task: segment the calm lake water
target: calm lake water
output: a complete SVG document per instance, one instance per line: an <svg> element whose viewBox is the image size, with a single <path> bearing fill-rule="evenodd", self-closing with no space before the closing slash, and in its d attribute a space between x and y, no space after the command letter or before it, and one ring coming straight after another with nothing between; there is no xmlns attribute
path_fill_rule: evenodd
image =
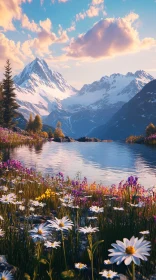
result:
<svg viewBox="0 0 156 280"><path fill-rule="evenodd" d="M129 175L139 176L139 182L146 187L150 187L156 184L156 147L151 147L143 145L122 143L118 142L106 143L79 143L75 142L71 143L62 143L48 142L40 146L35 147L21 146L10 151L10 158L13 159L19 160L28 167L35 167L36 169L44 174L49 174L53 175L59 172L63 172L65 176L70 176L71 178L75 178L79 172L82 179L85 175L87 177L89 182L97 182L106 185L117 184L122 180L126 180Z"/></svg>

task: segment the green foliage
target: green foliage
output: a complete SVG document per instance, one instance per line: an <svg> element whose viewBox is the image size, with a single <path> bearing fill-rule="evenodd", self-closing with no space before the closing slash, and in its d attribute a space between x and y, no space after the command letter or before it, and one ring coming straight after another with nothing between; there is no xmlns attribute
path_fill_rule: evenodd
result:
<svg viewBox="0 0 156 280"><path fill-rule="evenodd" d="M32 114L30 112L30 115L26 128L27 131L32 131L33 129L33 122L34 122Z"/></svg>
<svg viewBox="0 0 156 280"><path fill-rule="evenodd" d="M60 121L58 121L56 127L57 128L61 128L62 125Z"/></svg>
<svg viewBox="0 0 156 280"><path fill-rule="evenodd" d="M34 120L33 123L33 131L36 132L40 132L42 129L43 124L42 123L41 117L38 115L36 115Z"/></svg>
<svg viewBox="0 0 156 280"><path fill-rule="evenodd" d="M36 115L34 120L33 121L33 117L31 113L27 124L26 130L29 131L31 131L37 133L41 132L43 126L41 118L39 115Z"/></svg>
<svg viewBox="0 0 156 280"><path fill-rule="evenodd" d="M141 136L134 136L133 135L129 136L126 140L126 143L144 143L144 136L140 135Z"/></svg>
<svg viewBox="0 0 156 280"><path fill-rule="evenodd" d="M62 131L61 126L61 122L58 121L56 127L56 128L54 132L54 138L60 138L58 137L63 138L65 136L63 132Z"/></svg>
<svg viewBox="0 0 156 280"><path fill-rule="evenodd" d="M11 72L12 72L9 60L7 60L5 71L4 75L5 77L3 81L3 107L4 111L3 112L4 126L9 128L13 126L14 124L13 120L16 116L16 110L17 110L19 106L16 101L16 97L15 90L13 83L12 75Z"/></svg>
<svg viewBox="0 0 156 280"><path fill-rule="evenodd" d="M51 128L48 132L48 138L53 138L54 137L54 133L53 135Z"/></svg>
<svg viewBox="0 0 156 280"><path fill-rule="evenodd" d="M149 136L156 133L156 126L152 123L150 123L146 128L146 137L150 137Z"/></svg>
<svg viewBox="0 0 156 280"><path fill-rule="evenodd" d="M3 125L3 90L2 83L0 83L0 125Z"/></svg>
<svg viewBox="0 0 156 280"><path fill-rule="evenodd" d="M64 136L64 135L61 128L56 128L54 132L54 138L59 138L59 137L63 138Z"/></svg>

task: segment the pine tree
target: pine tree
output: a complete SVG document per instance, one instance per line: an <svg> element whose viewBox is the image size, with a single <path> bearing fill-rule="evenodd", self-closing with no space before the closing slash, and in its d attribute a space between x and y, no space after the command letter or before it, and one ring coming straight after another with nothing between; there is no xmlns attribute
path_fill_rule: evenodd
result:
<svg viewBox="0 0 156 280"><path fill-rule="evenodd" d="M34 122L32 114L30 112L30 115L26 128L27 131L32 131L33 129L33 122Z"/></svg>
<svg viewBox="0 0 156 280"><path fill-rule="evenodd" d="M16 110L17 110L19 106L16 101L16 97L14 85L13 86L12 72L9 60L7 60L6 64L5 71L4 75L5 77L3 81L3 106L4 110L3 114L4 124L6 127L12 127L14 123L13 120L16 116Z"/></svg>
<svg viewBox="0 0 156 280"><path fill-rule="evenodd" d="M0 83L0 125L3 126L3 90L2 83Z"/></svg>
<svg viewBox="0 0 156 280"><path fill-rule="evenodd" d="M43 127L41 117L38 115L36 115L34 120L33 123L33 131L38 133L39 132L42 130L42 125Z"/></svg>

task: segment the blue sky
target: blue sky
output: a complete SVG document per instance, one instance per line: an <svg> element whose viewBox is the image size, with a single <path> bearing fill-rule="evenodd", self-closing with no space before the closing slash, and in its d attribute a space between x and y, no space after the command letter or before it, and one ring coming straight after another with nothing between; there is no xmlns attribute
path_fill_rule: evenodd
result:
<svg viewBox="0 0 156 280"><path fill-rule="evenodd" d="M109 75L115 72L124 73L141 69L146 70L156 77L156 0L40 0L3 0L0 4L0 70L2 74L6 58L10 58L13 68L14 73L20 72L24 66L35 58L36 56L44 58L52 69L59 71L73 86L79 88L85 83L89 83L105 75Z"/></svg>

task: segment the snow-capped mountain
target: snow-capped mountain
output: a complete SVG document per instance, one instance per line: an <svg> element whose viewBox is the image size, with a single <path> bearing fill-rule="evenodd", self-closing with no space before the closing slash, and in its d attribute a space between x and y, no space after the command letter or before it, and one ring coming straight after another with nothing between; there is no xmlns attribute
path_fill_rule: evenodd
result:
<svg viewBox="0 0 156 280"><path fill-rule="evenodd" d="M19 110L27 120L29 118L30 112L34 114L39 114L42 116L47 116L53 109L61 107L61 100L65 99L70 96L71 96L77 92L74 88L67 83L60 73L51 70L48 66L46 62L41 59L37 58L26 66L22 72L18 75L14 77L14 82L16 87L16 91L17 101L20 106Z"/></svg>
<svg viewBox="0 0 156 280"><path fill-rule="evenodd" d="M118 111L111 119L107 124L101 126L94 129L90 135L96 137L103 139L123 140L132 135L144 135L145 131L147 125L152 122L152 123L156 124L156 79L150 82L137 94Z"/></svg>
<svg viewBox="0 0 156 280"><path fill-rule="evenodd" d="M110 76L104 76L98 81L93 82L92 84L84 85L80 91L76 94L69 97L61 101L62 106L58 110L53 110L49 116L45 120L46 123L55 126L57 122L58 118L62 122L62 126L65 133L66 134L75 138L87 135L95 128L109 121L114 114L127 102L137 94L146 84L154 79L152 76L144 71L141 70L134 73L129 72L125 75L119 74L113 74Z"/></svg>

